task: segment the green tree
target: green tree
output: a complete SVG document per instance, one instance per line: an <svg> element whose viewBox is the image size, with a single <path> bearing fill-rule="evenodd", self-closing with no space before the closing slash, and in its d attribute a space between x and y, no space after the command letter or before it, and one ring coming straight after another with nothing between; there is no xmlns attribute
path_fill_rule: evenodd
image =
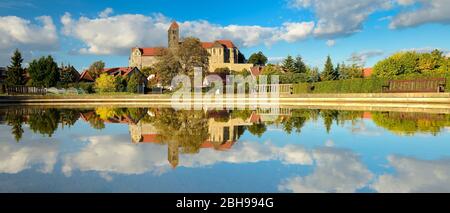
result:
<svg viewBox="0 0 450 213"><path fill-rule="evenodd" d="M11 64L7 69L7 75L6 82L7 84L12 86L17 85L25 85L24 70L22 67L22 64L23 60L22 56L18 49L16 49L12 57L11 58Z"/></svg>
<svg viewBox="0 0 450 213"><path fill-rule="evenodd" d="M95 82L95 86L94 86L96 91L101 93L104 92L115 92L117 89L117 85L118 83L116 77L115 77L106 73L102 74L97 78Z"/></svg>
<svg viewBox="0 0 450 213"><path fill-rule="evenodd" d="M166 50L165 50L162 55L158 61L154 66L155 72L158 73L158 79L162 85L170 85L172 80L178 73L182 72L182 67L179 61L172 51Z"/></svg>
<svg viewBox="0 0 450 213"><path fill-rule="evenodd" d="M326 81L337 80L339 77L338 73L336 72L337 70L335 69L330 56L328 56L326 62L324 66L324 70L323 70L321 79L324 81Z"/></svg>
<svg viewBox="0 0 450 213"><path fill-rule="evenodd" d="M419 62L422 55L415 52L400 52L391 56L386 59L379 61L374 67L373 75L379 77L388 77L386 78L402 75L419 74L423 72L420 69Z"/></svg>
<svg viewBox="0 0 450 213"><path fill-rule="evenodd" d="M67 84L76 82L77 81L79 76L78 72L73 66L69 65L70 66L62 66L60 69L60 82L64 85L66 86Z"/></svg>
<svg viewBox="0 0 450 213"><path fill-rule="evenodd" d="M342 79L347 79L362 78L362 74L363 68L356 64L348 65L347 65L344 63L343 62L341 66L340 64L340 72L339 78Z"/></svg>
<svg viewBox="0 0 450 213"><path fill-rule="evenodd" d="M156 70L152 67L145 67L140 70L143 75L147 78L148 77L152 74L156 74L155 71Z"/></svg>
<svg viewBox="0 0 450 213"><path fill-rule="evenodd" d="M105 67L105 63L102 61L96 61L92 63L88 69L88 73L92 76L91 77L95 79L95 78L99 77Z"/></svg>
<svg viewBox="0 0 450 213"><path fill-rule="evenodd" d="M301 56L297 56L295 59L295 73L306 73L307 71L307 67L303 61L303 60Z"/></svg>
<svg viewBox="0 0 450 213"><path fill-rule="evenodd" d="M177 60L178 59L182 69L182 73L191 76L193 76L194 67L202 67L204 71L208 71L209 65L209 55L207 51L202 47L201 41L197 38L189 37L184 39L184 40L180 46L176 51Z"/></svg>
<svg viewBox="0 0 450 213"><path fill-rule="evenodd" d="M320 80L320 75L319 68L318 67L314 67L312 68L307 68L306 77L307 75L307 81L311 83L315 82L319 82L321 79Z"/></svg>
<svg viewBox="0 0 450 213"><path fill-rule="evenodd" d="M268 60L266 56L260 51L260 52L252 54L247 62L252 64L255 65L265 66Z"/></svg>
<svg viewBox="0 0 450 213"><path fill-rule="evenodd" d="M282 63L282 67L285 72L290 73L294 73L296 71L295 62L294 58L292 56L288 55L287 58L284 59Z"/></svg>
<svg viewBox="0 0 450 213"><path fill-rule="evenodd" d="M127 92L133 93L137 93L138 92L139 82L140 81L139 74L133 74L129 79L127 85Z"/></svg>
<svg viewBox="0 0 450 213"><path fill-rule="evenodd" d="M37 60L33 60L29 65L28 72L30 76L31 80L31 85L33 86L48 87L52 87L56 85L60 78L60 75L58 67L56 63L50 55L46 57L41 57L41 58Z"/></svg>

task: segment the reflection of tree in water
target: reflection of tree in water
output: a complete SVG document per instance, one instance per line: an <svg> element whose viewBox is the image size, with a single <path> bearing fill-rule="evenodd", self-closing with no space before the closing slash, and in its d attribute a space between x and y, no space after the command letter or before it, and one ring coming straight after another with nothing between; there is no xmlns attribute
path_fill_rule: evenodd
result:
<svg viewBox="0 0 450 213"><path fill-rule="evenodd" d="M265 124L263 123L256 123L252 125L247 127L247 130L252 134L256 136L261 137L267 130L267 128Z"/></svg>
<svg viewBox="0 0 450 213"><path fill-rule="evenodd" d="M332 124L333 124L333 120L337 120L339 112L336 110L322 110L320 113L320 114L323 119L325 128L326 128L327 133L330 133Z"/></svg>
<svg viewBox="0 0 450 213"><path fill-rule="evenodd" d="M314 113L317 111L314 111L297 109L299 110L293 110L291 111L292 115L282 120L281 124L283 127L283 129L286 133L291 134L294 129L296 133L300 133L302 128L308 120L315 117Z"/></svg>
<svg viewBox="0 0 450 213"><path fill-rule="evenodd" d="M353 126L354 125L355 125L357 120L360 120L363 116L364 112L360 111L348 111L328 110L322 110L321 109L320 114L323 119L325 128L326 128L327 133L331 133L331 127L333 123L334 120L338 126L339 125L343 126L347 121L351 121Z"/></svg>
<svg viewBox="0 0 450 213"><path fill-rule="evenodd" d="M17 142L19 142L21 139L24 132L22 125L24 121L22 114L17 111L11 111L13 112L8 112L6 116L6 120L8 125L11 126L11 132Z"/></svg>
<svg viewBox="0 0 450 213"><path fill-rule="evenodd" d="M203 111L176 111L173 109L161 109L158 114L153 120L153 124L158 130L161 141L165 143L177 143L179 147L181 147L183 153L197 153L199 150L202 144L208 137L208 127L207 118Z"/></svg>
<svg viewBox="0 0 450 213"><path fill-rule="evenodd" d="M75 125L76 121L80 118L80 114L79 110L69 109L62 109L60 110L61 122L66 126L70 126L68 127Z"/></svg>
<svg viewBox="0 0 450 213"><path fill-rule="evenodd" d="M104 119L103 121L100 116L98 114L94 113L89 117L88 122L92 128L99 130L104 129L105 127Z"/></svg>
<svg viewBox="0 0 450 213"><path fill-rule="evenodd" d="M38 132L43 135L47 135L47 136L51 137L58 127L58 124L61 120L60 115L60 111L56 109L45 109L43 110L33 110L33 111L29 116L28 125L29 123L30 128L34 133Z"/></svg>
<svg viewBox="0 0 450 213"><path fill-rule="evenodd" d="M17 142L20 141L24 132L23 128L23 124L25 123L29 124L30 129L34 132L51 137L58 127L58 123L62 123L67 126L71 126L75 124L79 117L79 111L74 109L43 109L23 108L18 109L10 109L6 111L6 120L8 125L12 127L11 132Z"/></svg>
<svg viewBox="0 0 450 213"><path fill-rule="evenodd" d="M444 127L450 126L450 115L438 114L415 113L393 112L376 112L372 114L372 118L375 124L386 129L398 134L405 135L413 135L416 133L430 133L436 135L441 132Z"/></svg>

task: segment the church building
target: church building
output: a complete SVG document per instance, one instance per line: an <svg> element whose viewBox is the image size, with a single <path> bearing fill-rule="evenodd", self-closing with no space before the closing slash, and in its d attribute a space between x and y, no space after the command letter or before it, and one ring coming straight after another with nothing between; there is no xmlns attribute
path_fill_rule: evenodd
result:
<svg viewBox="0 0 450 213"><path fill-rule="evenodd" d="M218 68L227 68L239 72L245 70L249 71L253 66L253 64L244 63L244 57L243 55L231 40L217 40L213 42L202 42L202 47L206 49L209 54L209 71L214 72ZM129 60L129 67L137 67L140 69L153 66L163 54L165 47L136 47L131 49L131 54ZM179 47L182 42L180 38L180 27L176 22L172 22L168 31L168 49L175 49Z"/></svg>

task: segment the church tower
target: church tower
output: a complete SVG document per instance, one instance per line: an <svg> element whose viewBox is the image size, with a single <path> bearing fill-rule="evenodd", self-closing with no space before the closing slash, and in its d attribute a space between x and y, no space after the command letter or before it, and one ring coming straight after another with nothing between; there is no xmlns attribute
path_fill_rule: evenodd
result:
<svg viewBox="0 0 450 213"><path fill-rule="evenodd" d="M168 45L169 49L178 48L179 42L179 25L176 23L178 22L173 21L168 31Z"/></svg>

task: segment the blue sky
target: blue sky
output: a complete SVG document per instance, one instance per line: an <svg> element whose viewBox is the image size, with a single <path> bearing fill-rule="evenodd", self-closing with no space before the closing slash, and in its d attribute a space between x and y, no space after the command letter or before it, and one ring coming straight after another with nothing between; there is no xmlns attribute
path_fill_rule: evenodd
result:
<svg viewBox="0 0 450 213"><path fill-rule="evenodd" d="M0 0L0 66L6 66L12 51L17 47L23 52L26 62L42 55L52 54L59 63L71 63L80 71L96 60L104 60L108 67L119 66L127 66L129 49L135 46L166 46L166 31L171 19L180 22L182 36L196 36L205 41L217 39L232 39L247 57L253 52L262 51L275 63L287 55L301 55L309 65L321 67L327 55L331 55L335 62L344 62L353 55L360 57L366 66L371 66L378 60L398 51L407 50L428 51L437 47L448 54L450 50L450 0L336 0L332 1L318 0L226 0L199 0L193 1L171 0L113 0L82 0L78 1L62 0L26 0L18 2L11 0Z"/></svg>

